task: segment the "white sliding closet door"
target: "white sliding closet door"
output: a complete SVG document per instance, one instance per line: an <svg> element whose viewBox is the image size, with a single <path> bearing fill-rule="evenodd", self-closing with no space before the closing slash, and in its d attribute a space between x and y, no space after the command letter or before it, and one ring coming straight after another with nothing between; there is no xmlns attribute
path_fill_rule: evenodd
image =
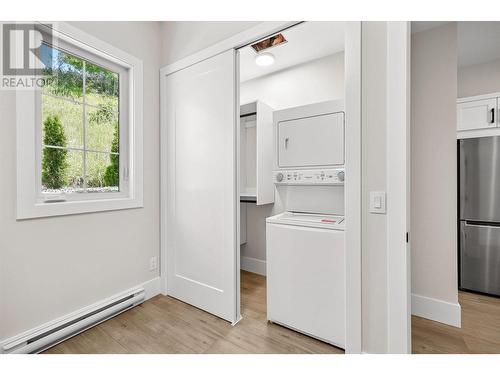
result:
<svg viewBox="0 0 500 375"><path fill-rule="evenodd" d="M237 294L237 240L236 227L237 223L236 190L237 175L236 134L237 126L236 51L230 50L171 74L166 77L164 106L167 128L167 151L167 229L166 233L167 255L167 294L234 323L238 319Z"/></svg>

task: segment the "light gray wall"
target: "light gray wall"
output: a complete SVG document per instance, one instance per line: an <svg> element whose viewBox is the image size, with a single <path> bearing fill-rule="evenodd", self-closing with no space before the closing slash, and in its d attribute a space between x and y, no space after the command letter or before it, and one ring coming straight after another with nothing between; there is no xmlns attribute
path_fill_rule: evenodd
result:
<svg viewBox="0 0 500 375"><path fill-rule="evenodd" d="M477 64L458 68L458 97L464 97L487 94L500 91L500 60L496 60L485 63Z"/></svg>
<svg viewBox="0 0 500 375"><path fill-rule="evenodd" d="M369 214L369 191L386 191L386 78L386 22L363 22L362 35L362 341L362 350L371 353L383 353L387 351L387 262L386 239L386 215Z"/></svg>
<svg viewBox="0 0 500 375"><path fill-rule="evenodd" d="M456 23L449 23L442 26L414 34L412 38L411 63L411 235L412 293L457 304L457 194L456 119L457 76L457 38Z"/></svg>
<svg viewBox="0 0 500 375"><path fill-rule="evenodd" d="M167 22L161 22L162 54L161 62L162 66L169 64L219 42L256 25L261 22L249 21L171 21Z"/></svg>
<svg viewBox="0 0 500 375"><path fill-rule="evenodd" d="M152 22L77 22L75 26L118 47L142 60L144 64L144 208L128 210L17 221L15 209L16 203L16 118L15 95L13 91L0 91L0 112L2 119L0 132L0 340L32 328L158 276L158 271L149 271L149 257L159 256L159 88L158 72L160 60L160 24Z"/></svg>

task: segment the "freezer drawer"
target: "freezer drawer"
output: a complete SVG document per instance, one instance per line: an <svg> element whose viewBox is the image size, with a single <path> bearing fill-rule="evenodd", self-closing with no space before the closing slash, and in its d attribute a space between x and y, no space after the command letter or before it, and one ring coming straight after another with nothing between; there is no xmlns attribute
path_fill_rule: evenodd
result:
<svg viewBox="0 0 500 375"><path fill-rule="evenodd" d="M323 229L290 225L267 223L266 237L267 269L267 318L271 321L312 336L343 348L345 347L345 278L344 231L339 230Z"/></svg>
<svg viewBox="0 0 500 375"><path fill-rule="evenodd" d="M461 220L460 268L460 288L497 295L500 295L500 227L471 224Z"/></svg>
<svg viewBox="0 0 500 375"><path fill-rule="evenodd" d="M344 164L344 116L343 112L326 114L278 122L278 164L280 168L297 167L304 167L338 165Z"/></svg>

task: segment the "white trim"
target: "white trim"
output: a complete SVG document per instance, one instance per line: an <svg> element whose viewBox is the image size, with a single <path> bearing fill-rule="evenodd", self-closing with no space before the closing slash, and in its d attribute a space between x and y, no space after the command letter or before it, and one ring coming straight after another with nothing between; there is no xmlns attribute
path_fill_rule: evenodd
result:
<svg viewBox="0 0 500 375"><path fill-rule="evenodd" d="M457 131L457 139L476 138L483 137L496 136L500 136L500 127L494 127L496 128L475 129L471 130L467 130Z"/></svg>
<svg viewBox="0 0 500 375"><path fill-rule="evenodd" d="M345 353L360 354L362 349L362 321L361 290L362 286L361 263L361 150L361 34L361 22L346 22L345 39L345 111L346 115L345 138L346 149L345 156L345 232L346 254L345 258L346 292L346 330Z"/></svg>
<svg viewBox="0 0 500 375"><path fill-rule="evenodd" d="M161 294L161 279L159 276L152 279L141 284L140 288L141 287L145 289L145 300L147 300L156 296L157 295Z"/></svg>
<svg viewBox="0 0 500 375"><path fill-rule="evenodd" d="M166 75L160 70L159 78L160 82L160 165L160 256L159 269L161 281L161 293L166 296L168 288L167 287L167 217L168 210L167 201L167 194L168 180L167 176L168 156L168 149L164 146L168 144L168 140L167 133L168 133L166 107L167 103L166 96Z"/></svg>
<svg viewBox="0 0 500 375"><path fill-rule="evenodd" d="M464 97L458 98L457 99L456 103L458 104L463 103L488 99L495 99L500 96L500 92L494 92L492 93L484 94L473 96Z"/></svg>
<svg viewBox="0 0 500 375"><path fill-rule="evenodd" d="M456 327L461 328L461 307L459 303L454 303L414 294L411 295L412 307L412 313L413 315L428 319Z"/></svg>
<svg viewBox="0 0 500 375"><path fill-rule="evenodd" d="M234 230L235 234L234 238L235 242L234 246L235 250L234 264L235 270L234 274L235 292L234 298L236 307L235 312L235 319L232 324L233 327L242 319L241 312L241 275L240 271L242 259L241 258L241 235L240 231L241 225L241 211L240 194L241 190L240 167L240 148L241 142L240 138L241 134L240 125L240 92L239 88L240 80L240 53L237 49L234 54L235 58L235 85L238 87L234 87L234 115L235 113L234 123L236 127L233 146L234 147L235 165L234 197L237 201L235 205L235 216L234 220L235 224ZM245 208L245 216L246 214L246 206Z"/></svg>
<svg viewBox="0 0 500 375"><path fill-rule="evenodd" d="M387 302L388 340L387 347L388 353L411 353L411 305L410 296L411 292L410 261L409 245L406 241L406 234L409 229L409 181L410 171L409 167L410 113L409 101L410 85L410 22L387 22L387 152L386 156L387 162L387 268Z"/></svg>
<svg viewBox="0 0 500 375"><path fill-rule="evenodd" d="M73 320L84 315L89 312L93 311L101 306L105 306L118 299L122 296L127 295L136 290L140 289L144 289L145 295L145 301L159 294L161 284L159 276L133 287L125 290L86 306L45 323L20 333L14 336L5 339L0 342L0 349L7 343L21 340L25 337L33 336L40 332L44 332L49 330L54 327L57 327L65 323Z"/></svg>
<svg viewBox="0 0 500 375"><path fill-rule="evenodd" d="M266 261L250 257L246 257L242 256L241 259L241 270L242 270L257 274L264 276L266 276Z"/></svg>
<svg viewBox="0 0 500 375"><path fill-rule="evenodd" d="M345 81L346 93L345 101L346 111L346 164L349 168L346 172L346 202L346 219L350 229L346 231L346 246L349 250L346 256L346 273L347 277L346 288L346 353L361 353L362 338L361 301L361 21L346 22L345 52L346 66L346 77ZM160 83L161 87L160 106L161 115L160 124L160 141L162 145L167 145L165 103L166 86L165 84L167 75L192 65L230 49L235 49L299 23L300 22L264 22L252 28L178 61L163 67L160 71ZM167 281L166 272L167 268L166 253L167 234L166 229L167 199L167 151L164 147L160 147L161 153L161 203L161 265L162 293L166 295L167 287Z"/></svg>
<svg viewBox="0 0 500 375"><path fill-rule="evenodd" d="M231 323L231 327L232 325L233 327L237 325L243 318L240 314L239 317L239 318L235 320L235 321Z"/></svg>
<svg viewBox="0 0 500 375"><path fill-rule="evenodd" d="M197 52L193 54L161 68L160 73L160 77L170 74L231 49L236 49L243 46L283 30L300 22L283 21L271 22L263 22L251 28L219 42L211 46Z"/></svg>
<svg viewBox="0 0 500 375"><path fill-rule="evenodd" d="M143 207L143 64L141 60L64 22L58 22L51 25L54 36L84 50L111 61L127 69L129 73L129 81L128 136L129 140L128 157L129 181L128 194L118 193L110 193L104 196L100 194L84 200L48 203L38 202L37 175L35 168L37 164L36 143L37 137L35 123L37 118L34 107L36 94L35 90L16 90L16 97L17 186L17 219L24 219L53 216Z"/></svg>

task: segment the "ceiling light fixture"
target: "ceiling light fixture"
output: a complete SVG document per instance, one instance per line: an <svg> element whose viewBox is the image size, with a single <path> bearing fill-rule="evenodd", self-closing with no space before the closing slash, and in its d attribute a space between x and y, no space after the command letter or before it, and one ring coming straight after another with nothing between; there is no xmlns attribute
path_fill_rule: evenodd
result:
<svg viewBox="0 0 500 375"><path fill-rule="evenodd" d="M275 56L270 53L260 53L262 54L258 54L255 58L255 63L259 66L268 66L272 65L275 61Z"/></svg>

